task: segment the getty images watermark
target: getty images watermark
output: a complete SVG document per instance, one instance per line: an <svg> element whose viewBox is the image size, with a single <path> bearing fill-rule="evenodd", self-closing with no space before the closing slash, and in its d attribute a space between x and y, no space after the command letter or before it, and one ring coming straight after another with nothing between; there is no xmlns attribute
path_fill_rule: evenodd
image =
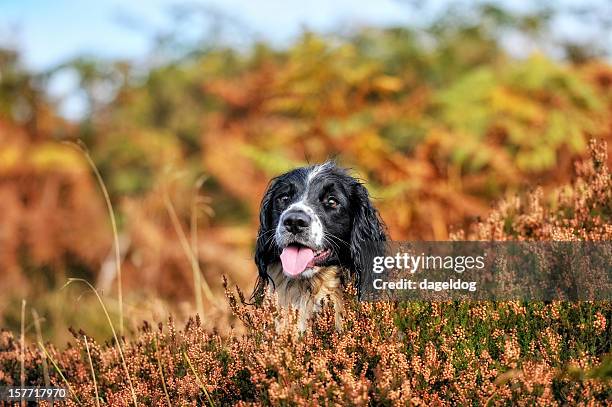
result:
<svg viewBox="0 0 612 407"><path fill-rule="evenodd" d="M366 300L533 300L612 300L612 242L384 242L370 242L363 247L361 261L366 267L360 281L361 299Z"/></svg>
<svg viewBox="0 0 612 407"><path fill-rule="evenodd" d="M415 255L405 252L398 252L393 256L374 256L372 262L372 270L374 274L380 274L394 270L402 270L410 274L411 278L401 278L396 281L386 281L382 278L374 278L372 283L375 290L432 290L437 292L445 290L466 290L472 292L476 291L477 281L464 281L463 279L450 277L448 281L432 281L425 277L416 280L412 278L417 272L433 271L440 270L453 272L457 275L461 275L467 270L484 270L487 253L477 256L455 256L427 255L423 253Z"/></svg>

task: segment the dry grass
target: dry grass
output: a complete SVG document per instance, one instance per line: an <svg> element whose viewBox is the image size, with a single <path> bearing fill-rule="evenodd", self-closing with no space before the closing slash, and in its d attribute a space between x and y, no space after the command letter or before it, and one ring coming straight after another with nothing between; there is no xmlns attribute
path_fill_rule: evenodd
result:
<svg viewBox="0 0 612 407"><path fill-rule="evenodd" d="M80 149L94 173L99 186L103 194L105 203L111 223L113 235L113 244L115 259L119 308L119 331L122 336L124 333L124 322L122 276L121 253L119 243L119 236L115 214L106 185L96 165L91 157L87 148L81 141L75 145Z"/></svg>
<svg viewBox="0 0 612 407"><path fill-rule="evenodd" d="M111 329L116 348L119 354L123 370L126 376L121 380L126 380L129 387L133 402L135 407L137 407L137 399L133 384L132 383L132 379L126 363L126 359L124 355L123 345L122 347L123 338L119 339L105 304L98 292L90 283L82 279L69 279L66 286L76 282L80 282L86 285L95 295L103 311L109 326ZM98 399L97 394L97 388L95 385L96 391L96 400ZM87 351L89 352L88 345L86 344Z"/></svg>
<svg viewBox="0 0 612 407"><path fill-rule="evenodd" d="M84 344L85 342L85 347L87 352L88 360L92 375L93 385L94 383L95 401L96 407L100 407L99 400L99 396L98 387L95 374L95 370L94 369L89 346L88 341L86 336L83 336Z"/></svg>
<svg viewBox="0 0 612 407"><path fill-rule="evenodd" d="M23 347L9 331L0 333L0 384L13 385L20 382L20 363L24 364L26 384L44 384L45 374L41 364L46 357L56 367L50 378L52 384L68 387L73 395L68 405L162 405L301 405L311 403L333 405L525 405L604 404L612 398L611 363L604 356L612 350L612 304L608 302L589 303L529 302L366 303L355 302L349 288L344 332L336 332L332 309L326 308L301 338L294 337L290 327L279 334L274 327L279 314L269 297L260 308L244 305L242 294L226 288L226 295L237 325L245 332L230 331L226 336L202 327L198 316L179 331L172 320L155 328L145 322L133 338L123 341L115 336L114 343L101 344L91 340L82 332L74 332L74 341L62 351L52 345ZM577 165L577 180L548 206L537 191L524 201L503 202L488 218L472 227L469 239L550 239L611 240L611 199L612 183L606 163L606 146L591 143L591 159Z"/></svg>

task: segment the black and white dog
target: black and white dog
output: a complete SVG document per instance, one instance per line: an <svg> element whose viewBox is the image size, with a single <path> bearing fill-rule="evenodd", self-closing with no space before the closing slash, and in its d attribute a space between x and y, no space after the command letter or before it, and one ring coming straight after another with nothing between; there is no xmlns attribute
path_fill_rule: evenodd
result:
<svg viewBox="0 0 612 407"><path fill-rule="evenodd" d="M261 299L266 290L277 293L280 308L298 309L299 330L304 330L311 315L319 310L323 299L329 297L333 303L336 315L336 325L340 330L342 311L342 284L346 282L344 276L352 276L358 284L365 271L360 259L360 251L365 242L386 242L386 229L363 184L332 162L327 162L323 164L295 169L273 179L261 203L259 232L257 237L255 259L259 273L252 299Z"/></svg>

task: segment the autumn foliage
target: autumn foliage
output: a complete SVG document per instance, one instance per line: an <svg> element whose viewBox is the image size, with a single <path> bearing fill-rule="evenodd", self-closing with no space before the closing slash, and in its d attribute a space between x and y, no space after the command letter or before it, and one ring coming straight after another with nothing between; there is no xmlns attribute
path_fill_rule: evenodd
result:
<svg viewBox="0 0 612 407"><path fill-rule="evenodd" d="M282 50L262 42L241 50L222 45L202 46L143 67L126 62L78 58L59 67L56 72L33 74L22 67L18 52L0 49L0 327L7 328L0 335L0 385L19 384L23 362L26 383L66 385L59 372L65 376L73 393L69 404L96 405L94 394L98 390L100 405L130 405L134 396L144 405L305 404L383 405L540 404L600 404L612 398L609 381L611 365L605 355L612 350L612 309L609 303L358 303L348 294L346 329L338 334L325 312L301 338L273 329L278 313L271 301L259 309L243 304L236 290L250 291L257 273L252 259L260 200L269 180L289 168L333 158L364 180L394 240L611 240L612 65L598 57L554 58L542 51L516 58L502 43L502 30L522 30L519 19L485 7L471 19L450 16L426 28L364 28L343 36L306 33ZM64 288L68 277L89 280L103 297L113 323L118 326L118 277L108 213L100 187L77 140L84 145L101 174L117 218L126 326L125 336L116 343L94 297L74 284ZM59 71L77 75L79 93L85 95L87 111L78 122L63 119L46 81ZM204 298L199 317L194 319L198 298ZM26 347L18 341L22 321ZM24 322L22 298L27 302Z"/></svg>
<svg viewBox="0 0 612 407"><path fill-rule="evenodd" d="M602 361L612 342L612 309L609 302L465 302L423 303L356 302L351 287L347 292L348 307L343 332L336 331L332 307L328 307L299 338L290 327L280 332L274 327L278 317L295 323L293 316L278 312L271 297L260 307L244 304L242 294L226 287L226 296L234 316L243 329L223 335L203 328L198 317L190 320L183 329L177 330L173 321L155 327L145 323L134 337L117 343L97 344L82 331L73 331L74 339L65 351L48 344L45 353L38 346L29 346L24 351L11 333L3 332L0 337L0 383L19 384L20 360L25 362L27 383L42 384L46 378L58 386L70 386L72 397L68 405L96 405L96 390L101 404L130 406L134 390L138 403L146 405L225 405L229 404L286 405L323 404L356 405L402 405L513 404L530 405L601 404L612 397L609 359ZM577 165L578 176L573 185L562 189L557 210L541 206L539 193L532 194L523 202L505 202L484 221L474 225L473 239L541 239L553 236L568 240L609 240L612 236L610 227L612 179L605 163L607 147L591 143L592 158ZM42 366L47 353L57 368ZM127 363L121 363L118 346L122 347ZM68 382L59 377L60 370Z"/></svg>
<svg viewBox="0 0 612 407"><path fill-rule="evenodd" d="M608 64L595 60L580 64L558 63L539 53L523 60L510 57L486 29L474 33L461 25L454 33L439 34L438 46L425 46L410 29L367 30L337 41L307 33L288 50L279 51L260 45L247 54L223 47L151 69L142 78L130 79L129 66L77 61L72 68L82 73L85 89L106 86L117 89L111 103L94 103L87 119L77 127L59 118L34 80L19 70L18 60L7 58L3 67L7 91L0 135L2 206L0 267L7 271L0 284L16 286L15 300L36 293L33 277L43 271L53 286L62 286L68 276L86 277L108 292L117 283L112 264L112 239L103 202L90 168L74 146L58 143L79 138L87 145L106 182L119 219L126 288L144 289L174 303L185 300L185 291L193 292L192 271L163 197L168 197L194 247L206 281L219 293L222 272L246 290L251 284L255 269L251 259L259 202L268 180L288 168L333 157L364 179L394 239L445 239L487 214L494 201L540 186L544 194L571 178L572 162L585 154L587 141L592 136L610 141L611 69ZM468 39L483 55L462 52ZM25 103L30 114L20 116L17 107Z"/></svg>

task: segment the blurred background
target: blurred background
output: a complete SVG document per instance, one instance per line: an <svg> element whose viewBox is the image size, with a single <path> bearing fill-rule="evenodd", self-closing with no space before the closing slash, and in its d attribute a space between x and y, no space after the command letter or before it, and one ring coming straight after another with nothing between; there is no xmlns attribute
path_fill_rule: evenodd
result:
<svg viewBox="0 0 612 407"><path fill-rule="evenodd" d="M179 321L198 310L207 326L223 326L228 314L221 284L223 274L249 294L257 274L252 259L260 199L270 178L290 168L333 158L366 181L394 239L448 239L450 233L466 228L502 198L524 193L539 185L547 191L570 181L575 159L585 155L588 138L612 139L612 4L607 1L468 2L447 0L316 1L140 1L128 3L111 0L93 2L6 0L0 2L0 327L19 330L22 298L40 314L43 338L61 342L69 336L67 326L82 327L91 335L107 339L109 332L99 304L81 285L62 288L70 277L86 278L101 291L114 319L118 318L117 277L111 224L103 193L85 153L69 142L82 141L102 176L117 218L127 327L134 330L143 320L160 321L173 314Z"/></svg>

